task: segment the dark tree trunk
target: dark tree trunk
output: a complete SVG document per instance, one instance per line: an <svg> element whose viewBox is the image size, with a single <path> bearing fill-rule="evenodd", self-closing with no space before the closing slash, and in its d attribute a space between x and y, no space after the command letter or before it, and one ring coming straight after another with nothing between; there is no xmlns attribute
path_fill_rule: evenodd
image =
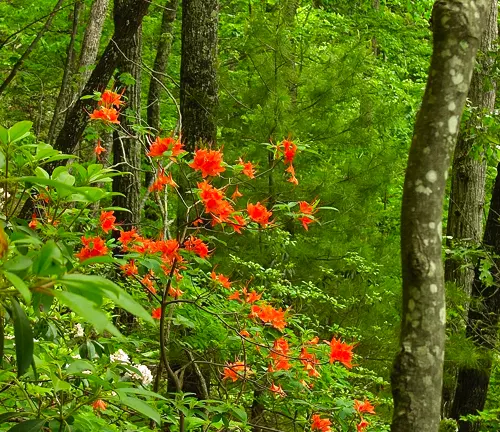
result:
<svg viewBox="0 0 500 432"><path fill-rule="evenodd" d="M434 46L428 80L421 108L417 116L409 157L404 186L401 221L401 244L403 287L403 304L400 345L400 351L396 357L392 374L392 386L394 405L391 432L437 432L439 428L443 369L446 313L442 256L442 216L447 174L468 92L476 55L490 1L458 0L451 1L437 0L434 6L433 19Z"/></svg>
<svg viewBox="0 0 500 432"><path fill-rule="evenodd" d="M10 73L4 81L0 86L0 96L6 88L14 78L24 62L28 57L31 53L47 30L49 29L56 14L60 10L62 3L63 5L64 0L58 0L52 12L49 16L46 22L35 38L23 54L16 63L12 69Z"/></svg>
<svg viewBox="0 0 500 432"><path fill-rule="evenodd" d="M178 5L178 0L169 0L166 4L163 13L159 36L159 40L150 83L148 97L147 119L149 127L151 127L155 133L159 133L160 129L160 97L165 79L164 74L166 70L171 50L173 35L172 25L176 17Z"/></svg>
<svg viewBox="0 0 500 432"><path fill-rule="evenodd" d="M480 50L483 54L474 70L468 97L473 108L472 116L465 128L459 135L454 156L447 226L447 236L452 237L454 243L460 242L464 245L475 247L480 244L483 231L483 215L485 194L486 162L483 158L474 157L473 148L476 144L475 136L477 132L469 133L482 123L483 116L490 114L494 108L496 95L496 83L490 78L495 61L490 53L494 49L494 45L498 35L497 19L498 15L498 0L491 1L487 25L481 41ZM458 260L448 259L445 263L445 281L454 283L458 287L469 297L471 293L474 276L474 268L470 259ZM452 366L445 368L446 377L443 392L443 417L449 417L456 387L458 368ZM464 307L467 314L468 308L468 300ZM459 327L463 328L466 322L460 322Z"/></svg>
<svg viewBox="0 0 500 432"><path fill-rule="evenodd" d="M139 210L140 206L140 185L141 178L140 174L141 148L140 143L135 137L136 133L133 129L133 124L140 124L141 90L141 60L142 30L141 26L124 47L123 52L119 60L119 73L129 73L134 79L136 84L127 86L124 95L127 101L126 111L127 115L120 115L120 121L123 131L115 131L113 137L113 165L122 172L128 172L129 174L113 178L112 191L122 193L124 196L114 196L112 201L114 206L126 208L131 212L119 211L115 212L118 222L128 229L139 224L140 220ZM117 85L122 85L118 80Z"/></svg>
<svg viewBox="0 0 500 432"><path fill-rule="evenodd" d="M80 15L83 5L81 1L77 1L74 6L72 31L70 41L68 45L67 52L66 62L60 89L49 129L48 138L48 142L52 143L63 110L65 109L70 97L71 76L73 72L74 54L74 50L75 42L78 31Z"/></svg>
<svg viewBox="0 0 500 432"><path fill-rule="evenodd" d="M497 167L497 175L490 204L490 208L486 225L483 242L484 246L491 252L491 269L494 279L494 284L488 286L481 281L480 276L481 271L479 265L475 268L475 275L471 295L471 302L466 330L466 335L482 353L481 361L477 368L459 368L458 382L451 413L453 418L457 419L468 414L475 414L484 408L490 379L492 363L492 356L498 341L498 326L500 314L500 293L498 289L498 283L500 279L500 259L496 258L500 253L500 223L498 215L500 214L500 163ZM476 422L459 422L461 432L479 432L480 424Z"/></svg>
<svg viewBox="0 0 500 432"><path fill-rule="evenodd" d="M219 4L218 0L184 0L182 14L182 45L180 98L182 122L182 139L188 151L193 151L196 145L202 142L206 144L215 144L217 135L218 83L217 78L217 59Z"/></svg>
<svg viewBox="0 0 500 432"><path fill-rule="evenodd" d="M103 91L112 77L121 53L127 49L127 44L136 34L151 3L149 0L114 0L114 17L115 27L113 36L92 73L82 92L82 95L93 94L94 91ZM54 148L65 153L72 153L76 147L84 131L89 119L88 112L94 109L97 101L77 99L76 103L70 111L62 128L55 142Z"/></svg>

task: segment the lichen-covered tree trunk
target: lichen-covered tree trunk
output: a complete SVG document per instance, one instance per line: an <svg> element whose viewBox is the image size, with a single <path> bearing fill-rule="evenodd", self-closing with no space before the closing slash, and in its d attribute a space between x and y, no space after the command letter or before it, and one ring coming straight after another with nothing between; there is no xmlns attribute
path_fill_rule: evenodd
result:
<svg viewBox="0 0 500 432"><path fill-rule="evenodd" d="M474 70L468 97L471 103L471 118L459 135L454 155L447 225L447 236L454 238L452 244L461 244L475 247L480 244L483 231L483 216L485 193L486 161L473 153L474 147L477 143L475 138L477 134L476 128L481 122L485 115L490 114L494 108L496 95L496 84L491 76L494 60L490 53L494 48L498 33L498 0L491 0L486 27L482 37L480 48L481 55ZM474 276L474 267L470 259L463 260L449 259L445 262L445 281L454 283L458 287L469 297L471 293ZM446 369L445 385L443 389L443 417L449 417L456 385L458 368L452 366ZM468 311L468 300L464 311Z"/></svg>
<svg viewBox="0 0 500 432"><path fill-rule="evenodd" d="M218 0L184 0L182 4L182 45L180 98L182 122L182 139L188 151L193 151L195 147L200 141L206 144L215 144L217 135L218 87L217 74L217 60L219 5Z"/></svg>
<svg viewBox="0 0 500 432"><path fill-rule="evenodd" d="M119 211L115 212L118 222L128 228L135 226L140 222L140 184L141 149L140 142L135 138L136 134L133 128L133 124L140 124L141 90L141 77L142 27L140 26L136 33L130 38L129 42L125 45L119 61L118 74L126 73L131 75L136 83L126 86L118 81L117 84L126 87L125 96L127 102L126 115L121 114L119 119L123 131L115 131L113 137L113 165L119 170L130 174L113 177L112 190L123 194L123 196L114 196L112 201L114 206L126 208L131 212Z"/></svg>
<svg viewBox="0 0 500 432"><path fill-rule="evenodd" d="M82 95L91 94L95 91L101 91L105 89L113 74L120 56L120 52L124 52L130 39L136 34L151 3L149 0L115 0L114 5L114 21L115 25L113 37L110 41L82 91ZM88 122L88 112L96 106L98 102L91 100L82 100L78 97L73 107L69 112L64 124L54 144L55 148L65 153L72 153L76 147L83 133Z"/></svg>
<svg viewBox="0 0 500 432"><path fill-rule="evenodd" d="M481 280L480 275L481 271L479 265L476 266L474 281L472 286L471 301L466 329L466 335L474 344L480 352L482 356L477 368L464 367L459 369L457 387L450 416L458 420L462 416L469 414L475 414L479 411L484 409L491 374L492 360L498 341L498 327L500 316L500 293L498 287L500 280L500 233L500 221L498 216L500 212L500 163L497 167L497 174L491 200L483 241L483 245L491 254L489 258L491 265L490 269L495 283L489 285ZM460 432L478 432L481 426L478 422L460 422Z"/></svg>
<svg viewBox="0 0 500 432"><path fill-rule="evenodd" d="M160 97L162 90L162 85L165 81L164 76L167 67L168 61L170 55L173 38L173 31L172 27L176 17L178 5L178 0L168 0L164 9L160 28L158 44L150 83L148 96L147 119L148 124L157 134L160 128Z"/></svg>
<svg viewBox="0 0 500 432"><path fill-rule="evenodd" d="M394 408L391 430L395 432L438 432L440 420L446 314L442 257L442 222L443 204L447 176L470 83L488 6L490 0L437 0L433 10L433 23L434 45L428 80L421 108L416 119L404 185L401 221L401 245L403 288L403 305L400 344L400 351L396 357L392 374L392 385Z"/></svg>

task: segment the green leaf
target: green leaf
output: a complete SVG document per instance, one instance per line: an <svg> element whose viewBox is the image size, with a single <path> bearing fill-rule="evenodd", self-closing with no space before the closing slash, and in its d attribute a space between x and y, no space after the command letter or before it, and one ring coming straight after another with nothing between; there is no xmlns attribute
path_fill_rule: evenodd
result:
<svg viewBox="0 0 500 432"><path fill-rule="evenodd" d="M107 315L93 302L84 297L70 292L62 291L54 291L55 296L63 303L83 318L89 323L94 326L96 330L100 333L107 331L116 336L121 338L121 335L117 328L109 321Z"/></svg>
<svg viewBox="0 0 500 432"><path fill-rule="evenodd" d="M92 371L95 369L92 363L89 362L84 360L77 360L73 362L69 365L69 367L64 371L68 374L80 373L83 371L88 370ZM80 355L83 359L83 357L80 352ZM93 350L94 354L95 354L95 349ZM93 345L92 346L94 349Z"/></svg>
<svg viewBox="0 0 500 432"><path fill-rule="evenodd" d="M92 360L94 357L96 353L94 344L90 341L86 340L88 341L86 341L80 345L79 350L80 357L83 359L87 359Z"/></svg>
<svg viewBox="0 0 500 432"><path fill-rule="evenodd" d="M241 422L246 423L248 418L246 411L243 408L239 407L232 407L231 409L232 411L235 415Z"/></svg>
<svg viewBox="0 0 500 432"><path fill-rule="evenodd" d="M14 287L18 290L28 304L31 300L31 293L28 287L22 279L18 276L16 274L5 271L4 274L8 281L12 283Z"/></svg>
<svg viewBox="0 0 500 432"><path fill-rule="evenodd" d="M41 276L49 276L61 274L65 271L65 267L63 265L63 256L60 249L53 240L49 240L41 249L33 264L33 268L32 269L35 274Z"/></svg>
<svg viewBox="0 0 500 432"><path fill-rule="evenodd" d="M29 420L22 423L20 423L14 426L7 431L8 432L36 432L40 431L45 424L47 420Z"/></svg>
<svg viewBox="0 0 500 432"><path fill-rule="evenodd" d="M12 306L11 313L14 326L14 331L16 346L16 358L18 373L18 377L22 376L29 368L33 359L33 347L34 349L33 335L30 323L24 311L16 300L12 297L11 302Z"/></svg>
<svg viewBox="0 0 500 432"><path fill-rule="evenodd" d="M6 422L7 421L11 418L20 416L23 413L15 412L6 412L8 413L4 413L0 414L0 423Z"/></svg>
<svg viewBox="0 0 500 432"><path fill-rule="evenodd" d="M0 127L0 142L6 146L9 142L9 134L7 129L1 126Z"/></svg>
<svg viewBox="0 0 500 432"><path fill-rule="evenodd" d="M22 121L15 124L10 128L8 132L9 132L10 143L13 143L22 139L28 136L32 126L32 122L28 121Z"/></svg>
<svg viewBox="0 0 500 432"><path fill-rule="evenodd" d="M119 397L126 397L126 393L138 394L139 395L165 400L167 400L166 398L162 396L157 393L140 388L137 388L128 387L124 388L118 388L114 390L121 396Z"/></svg>
<svg viewBox="0 0 500 432"><path fill-rule="evenodd" d="M153 420L158 424L162 423L161 422L161 417L159 413L149 405L145 402L139 399L131 397L121 397L120 399L121 403L131 408L141 414Z"/></svg>

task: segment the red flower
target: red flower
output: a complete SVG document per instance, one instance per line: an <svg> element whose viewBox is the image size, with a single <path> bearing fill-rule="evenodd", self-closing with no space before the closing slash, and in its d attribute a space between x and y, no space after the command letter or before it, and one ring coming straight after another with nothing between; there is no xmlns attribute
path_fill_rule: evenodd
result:
<svg viewBox="0 0 500 432"><path fill-rule="evenodd" d="M97 144L94 150L94 153L99 157L102 153L107 151L101 144L101 140L98 140Z"/></svg>
<svg viewBox="0 0 500 432"><path fill-rule="evenodd" d="M281 310L282 309L277 310L269 305L265 304L262 306L252 305L250 317L252 318L257 317L261 319L265 323L270 323L273 327L282 331L286 325L285 316L285 311Z"/></svg>
<svg viewBox="0 0 500 432"><path fill-rule="evenodd" d="M291 174L290 178L286 181L293 183L291 184L297 185L299 184L298 180L295 176L295 171L293 165L290 165L285 171Z"/></svg>
<svg viewBox="0 0 500 432"><path fill-rule="evenodd" d="M267 210L259 201L256 205L249 203L247 206L247 211L250 218L254 221L265 227L269 224L269 219L272 215L272 212Z"/></svg>
<svg viewBox="0 0 500 432"><path fill-rule="evenodd" d="M316 336L314 338L307 342L305 343L310 345L314 345L318 344L319 340L319 338L320 337Z"/></svg>
<svg viewBox="0 0 500 432"><path fill-rule="evenodd" d="M231 196L231 198L233 201L237 199L238 198L243 196L244 195L239 192L238 186L236 186L235 190Z"/></svg>
<svg viewBox="0 0 500 432"><path fill-rule="evenodd" d="M111 108L114 107L119 108L124 103L121 100L122 95L114 92L110 90L105 90L105 91L101 96L101 98L98 104L107 108Z"/></svg>
<svg viewBox="0 0 500 432"><path fill-rule="evenodd" d="M308 225L316 221L315 219L311 217L313 214L317 212L317 210L315 210L315 206L316 206L318 201L312 204L310 204L304 201L300 201L299 204L300 209L299 213L303 216L298 217L298 218L302 223L305 230L308 230Z"/></svg>
<svg viewBox="0 0 500 432"><path fill-rule="evenodd" d="M170 287L168 293L169 295L175 299L177 299L183 295L185 293L179 289L176 289L172 287Z"/></svg>
<svg viewBox="0 0 500 432"><path fill-rule="evenodd" d="M114 211L105 211L101 213L100 218L100 222L102 230L106 233L107 233L112 230L116 229L115 223L116 219L114 215Z"/></svg>
<svg viewBox="0 0 500 432"><path fill-rule="evenodd" d="M162 315L161 307L160 307L153 309L153 310L151 315L153 319L157 319L160 320Z"/></svg>
<svg viewBox="0 0 500 432"><path fill-rule="evenodd" d="M281 386L282 385L276 386L273 382L269 388L270 391L281 397L286 397L286 393L283 390Z"/></svg>
<svg viewBox="0 0 500 432"><path fill-rule="evenodd" d="M241 229L245 227L246 223L245 219L240 215L234 214L231 216L234 221L234 222L229 221L228 224L232 226L233 229L235 233L241 234Z"/></svg>
<svg viewBox="0 0 500 432"><path fill-rule="evenodd" d="M102 411L106 410L107 405L103 400L99 399L92 403L92 405L93 409L97 411Z"/></svg>
<svg viewBox="0 0 500 432"><path fill-rule="evenodd" d="M239 163L237 164L243 167L242 172L245 175L251 179L255 178L255 168L251 162L244 162L240 157L239 159Z"/></svg>
<svg viewBox="0 0 500 432"><path fill-rule="evenodd" d="M315 366L320 363L319 362L314 354L309 353L305 347L304 346L301 350L300 358L301 364L305 367L305 371L307 371L309 376L315 377L319 377L320 376L319 372L315 369Z"/></svg>
<svg viewBox="0 0 500 432"><path fill-rule="evenodd" d="M365 398L364 402L357 400L354 401L354 407L356 411L360 414L364 413L375 414L374 406L366 399Z"/></svg>
<svg viewBox="0 0 500 432"><path fill-rule="evenodd" d="M158 171L156 180L155 181L151 186L149 189L150 192L163 190L165 185L169 185L175 188L178 186L175 182L172 177L172 173L169 173L168 177L164 173L164 172L163 168Z"/></svg>
<svg viewBox="0 0 500 432"><path fill-rule="evenodd" d="M151 157L162 157L165 152L170 151L171 153L171 159L179 155L184 152L183 148L184 146L180 140L170 137L164 138L157 137L153 143L151 144L150 149L147 155Z"/></svg>
<svg viewBox="0 0 500 432"><path fill-rule="evenodd" d="M223 371L223 379L230 379L234 382L241 378L246 374L250 373L249 368L245 366L244 362L236 362L234 363L227 363L227 365Z"/></svg>
<svg viewBox="0 0 500 432"><path fill-rule="evenodd" d="M359 424L357 424L357 432L364 432L365 430L369 425L369 423L365 420L362 417L361 420Z"/></svg>
<svg viewBox="0 0 500 432"><path fill-rule="evenodd" d="M197 184L200 191L200 198L203 202L205 206L205 210L207 213L211 213L214 225L217 223L230 222L229 217L234 213L234 209L228 202L224 200L224 192L210 185L207 181Z"/></svg>
<svg viewBox="0 0 500 432"><path fill-rule="evenodd" d="M297 147L292 141L288 140L283 140L280 145L277 146L277 152L280 153L282 152L284 156L285 160L284 159L285 164L292 164L297 151Z"/></svg>
<svg viewBox="0 0 500 432"><path fill-rule="evenodd" d="M248 338L251 337L250 333L246 330L242 330L239 332L240 336Z"/></svg>
<svg viewBox="0 0 500 432"><path fill-rule="evenodd" d="M130 276L137 275L138 273L138 268L136 265L134 260L132 260L126 264L121 266L121 270L125 273L126 276Z"/></svg>
<svg viewBox="0 0 500 432"><path fill-rule="evenodd" d="M324 341L329 344L331 349L330 356L330 363L337 361L341 362L344 366L348 368L352 368L352 362L351 364L353 354L352 351L355 345L350 345L342 342L332 337L332 342Z"/></svg>
<svg viewBox="0 0 500 432"><path fill-rule="evenodd" d="M288 358L289 350L288 342L284 338L280 338L274 341L273 348L269 354L274 361L273 367L269 367L270 371L281 370L287 370L291 368Z"/></svg>
<svg viewBox="0 0 500 432"><path fill-rule="evenodd" d="M98 237L91 237L87 238L85 237L81 237L82 242L84 246L78 254L76 254L80 261L83 261L90 258L100 256L106 255L108 253L108 249L104 240Z"/></svg>
<svg viewBox="0 0 500 432"><path fill-rule="evenodd" d="M28 225L32 230L36 229L38 224L36 212L32 214L32 219L29 223Z"/></svg>
<svg viewBox="0 0 500 432"><path fill-rule="evenodd" d="M94 110L94 112L90 115L90 119L95 120L101 120L107 123L119 124L120 123L118 119L119 112L114 108L109 108L101 107L98 109Z"/></svg>
<svg viewBox="0 0 500 432"><path fill-rule="evenodd" d="M127 231L122 231L120 232L120 236L118 240L123 246L125 250L127 250L129 243L130 243L140 238L135 228L131 229L133 230Z"/></svg>
<svg viewBox="0 0 500 432"><path fill-rule="evenodd" d="M332 429L330 427L332 422L328 419L322 419L319 414L314 414L312 417L311 429L314 431L315 430L323 432L328 432Z"/></svg>
<svg viewBox="0 0 500 432"><path fill-rule="evenodd" d="M151 278L153 275L151 270L150 272L145 275L141 281L141 282L148 290L150 292L153 294L156 294L156 289L155 289L153 280Z"/></svg>
<svg viewBox="0 0 500 432"><path fill-rule="evenodd" d="M223 161L222 157L222 153L218 150L214 150L199 149L195 153L193 162L189 166L194 169L202 171L202 177L204 178L208 176L219 176L221 172L225 172L225 168L221 166Z"/></svg>
<svg viewBox="0 0 500 432"><path fill-rule="evenodd" d="M209 250L208 245L201 240L201 239L191 236L184 244L184 248L189 251L191 251L195 253L201 258L206 258L209 254Z"/></svg>

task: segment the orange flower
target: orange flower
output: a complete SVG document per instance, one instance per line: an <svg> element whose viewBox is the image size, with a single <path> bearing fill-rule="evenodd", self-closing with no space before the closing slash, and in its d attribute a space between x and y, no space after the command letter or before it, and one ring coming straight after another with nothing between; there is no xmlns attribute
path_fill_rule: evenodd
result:
<svg viewBox="0 0 500 432"><path fill-rule="evenodd" d="M331 427L331 421L328 419L322 419L319 414L314 414L312 417L311 430L316 430L322 432L330 432L331 430L330 425Z"/></svg>
<svg viewBox="0 0 500 432"><path fill-rule="evenodd" d="M342 342L334 337L331 342L324 341L330 345L331 352L330 353L330 363L337 361L341 362L344 366L350 369L352 368L352 362L351 364L353 354L352 351L355 345L350 345Z"/></svg>
<svg viewBox="0 0 500 432"><path fill-rule="evenodd" d="M230 289L231 285L231 283L228 277L227 277L222 274L216 274L213 270L211 273L211 279L219 283L225 288Z"/></svg>
<svg viewBox="0 0 500 432"><path fill-rule="evenodd" d="M153 310L151 315L153 319L157 319L160 320L162 316L162 314L161 307L160 307L153 309Z"/></svg>
<svg viewBox="0 0 500 432"><path fill-rule="evenodd" d="M202 177L204 178L208 176L219 176L221 172L225 172L225 168L221 165L223 161L222 154L219 150L214 150L198 149L195 153L193 162L189 166L194 169L202 171Z"/></svg>
<svg viewBox="0 0 500 432"><path fill-rule="evenodd" d="M240 336L248 338L251 337L250 333L246 330L242 330L239 332Z"/></svg>
<svg viewBox="0 0 500 432"><path fill-rule="evenodd" d="M121 270L125 273L126 276L130 276L137 275L138 273L138 268L136 265L134 260L132 260L126 264L121 266Z"/></svg>
<svg viewBox="0 0 500 432"><path fill-rule="evenodd" d="M97 411L102 411L106 410L107 405L103 400L99 399L95 401L94 401L92 405L93 409Z"/></svg>
<svg viewBox="0 0 500 432"><path fill-rule="evenodd" d="M82 242L84 246L78 254L76 254L80 261L83 261L90 258L100 256L106 255L108 253L108 249L104 240L98 237L91 237L87 238L85 237L81 237Z"/></svg>
<svg viewBox="0 0 500 432"><path fill-rule="evenodd" d="M244 362L237 362L233 363L227 363L227 365L223 371L223 380L230 379L233 381L231 382L236 382L239 378L243 378L245 374L249 374L250 372L249 368L245 366Z"/></svg>
<svg viewBox="0 0 500 432"><path fill-rule="evenodd" d="M119 108L122 104L123 106L123 101L121 101L122 94L119 94L110 90L105 90L103 94L102 93L101 98L98 104L107 108L111 108L114 107Z"/></svg>
<svg viewBox="0 0 500 432"><path fill-rule="evenodd" d="M231 215L231 216L234 221L235 222L229 221L228 223L233 229L235 233L241 234L241 230L246 226L246 222L243 216L236 214Z"/></svg>
<svg viewBox="0 0 500 432"><path fill-rule="evenodd" d="M197 184L200 191L200 198L203 202L205 206L205 211L212 214L213 224L217 223L230 222L229 217L234 213L234 209L224 198L224 193L223 191L212 186L206 181Z"/></svg>
<svg viewBox="0 0 500 432"><path fill-rule="evenodd" d="M280 397L286 397L286 393L283 390L281 386L282 385L276 386L273 382L269 388L270 391L274 393Z"/></svg>
<svg viewBox="0 0 500 432"><path fill-rule="evenodd" d="M238 186L236 186L235 190L232 195L231 198L233 201L237 199L238 198L243 196L244 195L239 192Z"/></svg>
<svg viewBox="0 0 500 432"><path fill-rule="evenodd" d="M366 399L362 402L356 399L354 402L354 407L355 409L359 414L364 413L375 414L374 406Z"/></svg>
<svg viewBox="0 0 500 432"><path fill-rule="evenodd" d="M148 151L147 156L154 157L162 157L164 153L168 151L171 152L171 159L179 155L184 152L183 148L184 146L180 140L170 137L164 138L157 137L153 143L151 144L149 152Z"/></svg>
<svg viewBox="0 0 500 432"><path fill-rule="evenodd" d="M28 223L29 228L34 229L32 230L36 229L38 224L37 217L36 213L33 213L32 216L32 220Z"/></svg>
<svg viewBox="0 0 500 432"><path fill-rule="evenodd" d="M300 358L301 364L305 367L305 371L307 371L309 376L314 377L319 377L320 375L318 371L317 371L315 367L319 364L319 362L314 354L309 353L305 347L304 346L301 350Z"/></svg>
<svg viewBox="0 0 500 432"><path fill-rule="evenodd" d="M101 140L98 140L97 144L94 150L94 153L99 157L102 153L107 151L101 144Z"/></svg>
<svg viewBox="0 0 500 432"><path fill-rule="evenodd" d="M94 110L94 112L90 115L90 119L95 120L101 120L107 123L119 124L120 123L118 119L119 112L114 108L99 107L101 108Z"/></svg>
<svg viewBox="0 0 500 432"><path fill-rule="evenodd" d="M105 211L101 213L100 218L100 222L102 230L106 233L107 233L112 230L116 229L115 223L116 219L114 215L114 211Z"/></svg>
<svg viewBox="0 0 500 432"><path fill-rule="evenodd" d="M311 217L313 214L317 212L317 210L315 210L315 206L317 205L318 201L312 204L310 204L304 201L300 201L299 204L300 209L299 212L302 216L298 217L298 220L301 221L305 230L308 230L308 225L316 221L315 219Z"/></svg>
<svg viewBox="0 0 500 432"><path fill-rule="evenodd" d="M201 239L191 236L184 244L184 248L189 251L191 251L195 253L201 258L206 258L209 254L209 250L208 245L201 240Z"/></svg>
<svg viewBox="0 0 500 432"><path fill-rule="evenodd" d="M120 236L118 240L123 246L124 250L127 250L130 243L140 238L135 228L134 228L129 231L122 231L120 232Z"/></svg>
<svg viewBox="0 0 500 432"><path fill-rule="evenodd" d="M165 185L169 185L175 188L178 186L175 182L172 177L172 172L171 174L170 172L168 176L165 175L164 170L163 168L158 171L156 180L155 181L151 186L149 189L150 192L163 190Z"/></svg>
<svg viewBox="0 0 500 432"><path fill-rule="evenodd" d="M265 304L262 306L252 305L250 317L257 317L261 319L264 323L268 323L272 325L275 329L283 330L286 325L285 316L284 318L285 312L281 309L277 310L269 305Z"/></svg>
<svg viewBox="0 0 500 432"><path fill-rule="evenodd" d="M283 153L284 157L284 163L287 164L292 164L295 157L297 151L297 147L292 141L288 140L283 140L277 147L277 154Z"/></svg>
<svg viewBox="0 0 500 432"><path fill-rule="evenodd" d="M364 432L365 430L369 425L369 424L365 419L361 418L361 420L359 424L357 424L357 432Z"/></svg>
<svg viewBox="0 0 500 432"><path fill-rule="evenodd" d="M319 338L320 337L316 336L314 338L307 342L305 343L310 345L314 345L318 344L319 340Z"/></svg>
<svg viewBox="0 0 500 432"><path fill-rule="evenodd" d="M262 294L258 294L257 292L253 291L249 293L248 294L245 288L244 290L245 295L246 293L245 302L248 303L254 303L262 298Z"/></svg>
<svg viewBox="0 0 500 432"><path fill-rule="evenodd" d="M252 163L250 162L244 162L240 156L238 164L239 165L243 167L242 172L245 175L251 179L255 178L255 169Z"/></svg>
<svg viewBox="0 0 500 432"><path fill-rule="evenodd" d="M298 180L295 175L295 171L293 165L290 165L285 171L291 174L290 178L286 181L293 183L291 184L297 185L299 184Z"/></svg>
<svg viewBox="0 0 500 432"><path fill-rule="evenodd" d="M272 215L272 212L267 210L259 201L256 205L249 203L247 206L247 211L250 218L254 221L265 227L269 224L269 219Z"/></svg>
<svg viewBox="0 0 500 432"><path fill-rule="evenodd" d="M151 271L145 275L141 281L142 284L146 287L148 291L155 295L156 295L157 292L154 286L154 283L152 279L151 278L153 275Z"/></svg>
<svg viewBox="0 0 500 432"><path fill-rule="evenodd" d="M228 300L232 300L241 301L241 292L237 290L236 291L232 293L232 294L228 296Z"/></svg>
<svg viewBox="0 0 500 432"><path fill-rule="evenodd" d="M169 289L168 294L175 299L177 299L180 297L185 293L179 289L176 289L171 286Z"/></svg>
<svg viewBox="0 0 500 432"><path fill-rule="evenodd" d="M289 350L288 342L284 338L280 338L274 341L273 348L270 353L271 358L274 360L274 364L270 367L270 371L283 370L287 370L291 368L288 358Z"/></svg>

